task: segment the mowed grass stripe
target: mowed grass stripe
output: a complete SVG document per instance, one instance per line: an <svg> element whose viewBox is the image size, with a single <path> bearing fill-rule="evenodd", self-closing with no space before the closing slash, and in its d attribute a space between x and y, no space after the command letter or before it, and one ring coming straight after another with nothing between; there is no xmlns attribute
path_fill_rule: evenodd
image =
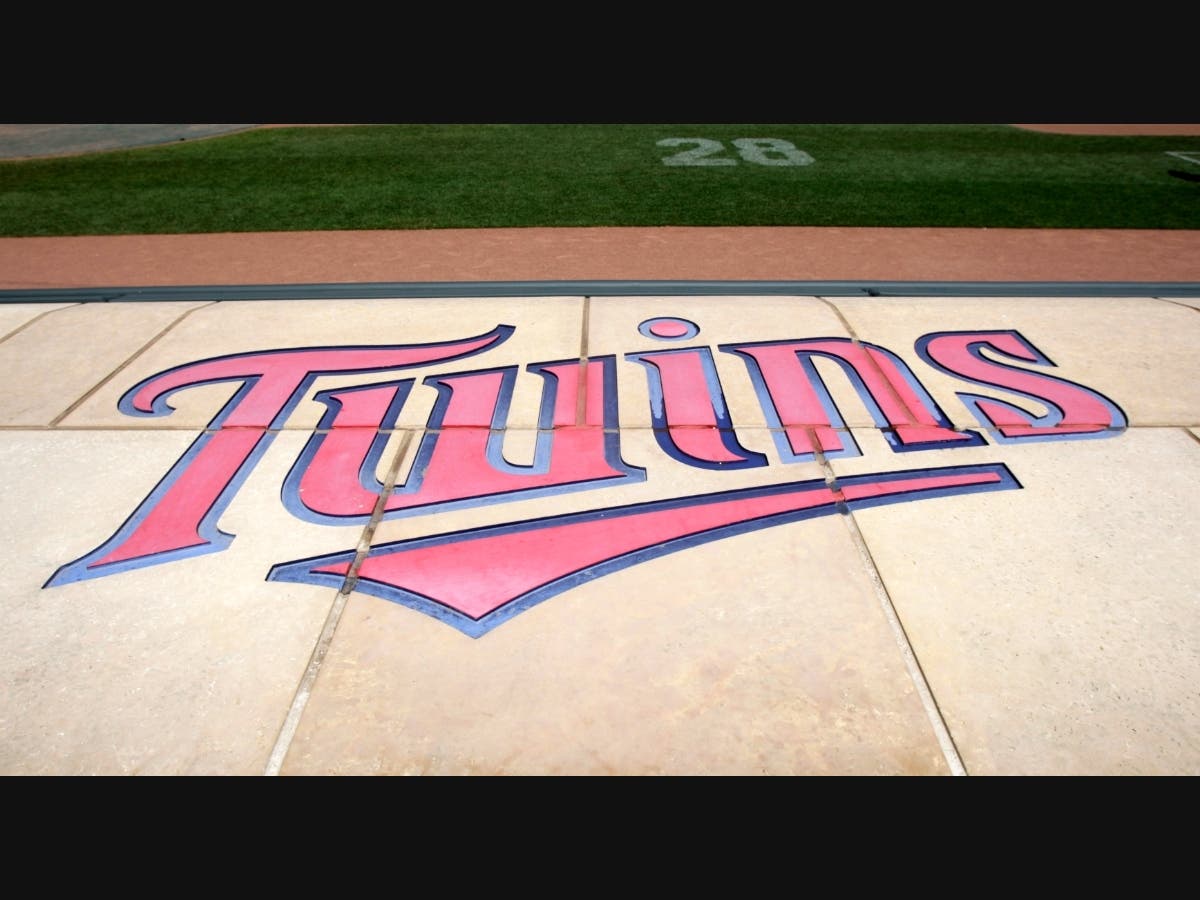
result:
<svg viewBox="0 0 1200 900"><path fill-rule="evenodd" d="M70 158L0 162L0 236L560 226L786 225L1200 229L1200 184L1170 173L1200 167L1167 152L1200 150L1199 138L1036 134L1007 126L685 125L409 125L266 129L195 142ZM761 165L741 157L732 142L738 138L773 138L789 142L815 160L811 165ZM666 138L703 138L721 143L721 155L736 165L666 166L662 159L690 148L657 146Z"/></svg>

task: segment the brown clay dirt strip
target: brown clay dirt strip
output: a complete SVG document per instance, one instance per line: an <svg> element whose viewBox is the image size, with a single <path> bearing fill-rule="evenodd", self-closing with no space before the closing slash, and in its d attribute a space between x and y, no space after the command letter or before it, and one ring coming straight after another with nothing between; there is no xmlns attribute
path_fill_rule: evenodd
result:
<svg viewBox="0 0 1200 900"><path fill-rule="evenodd" d="M27 289L188 285L585 280L873 280L934 281L1125 281L1200 282L1200 230L1104 230L788 227L703 228L667 227L659 228L555 228L109 236L0 239L0 289Z"/></svg>

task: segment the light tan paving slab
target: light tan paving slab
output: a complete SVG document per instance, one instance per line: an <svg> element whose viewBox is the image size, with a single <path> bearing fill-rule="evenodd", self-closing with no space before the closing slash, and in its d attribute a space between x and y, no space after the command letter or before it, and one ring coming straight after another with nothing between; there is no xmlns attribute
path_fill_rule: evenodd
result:
<svg viewBox="0 0 1200 900"><path fill-rule="evenodd" d="M854 516L900 616L968 771L974 774L1194 774L1200 770L1200 701L1195 688L1200 675L1200 570L1195 547L1200 524L1200 445L1180 429L1142 428L1114 438L904 454L907 467L1005 463L1023 488L857 510ZM878 433L858 432L864 457L831 462L840 479L894 463Z"/></svg>
<svg viewBox="0 0 1200 900"><path fill-rule="evenodd" d="M302 435L280 435L218 522L233 539L227 550L46 588L41 587L58 568L88 553L109 537L196 436L185 432L6 432L0 435L4 471L0 499L6 512L0 527L7 550L7 584L0 602L5 622L0 646L0 772L7 774L249 774L261 773L335 595L333 588L264 581L276 561L354 543L362 526L341 528L299 522L279 504L279 485L302 446Z"/></svg>
<svg viewBox="0 0 1200 900"><path fill-rule="evenodd" d="M0 423L11 425L44 425L52 422L187 311L202 304L190 303L81 304L69 309L60 309L38 320L0 344L0 380L13 387L0 398Z"/></svg>
<svg viewBox="0 0 1200 900"><path fill-rule="evenodd" d="M25 325L38 317L58 309L62 309L71 304L49 304L31 303L29 304L0 304L0 339L8 336L15 330Z"/></svg>
<svg viewBox="0 0 1200 900"><path fill-rule="evenodd" d="M1192 297L1185 297L1175 298L1170 298L1172 302L1183 304L1200 310L1200 299Z"/></svg>
<svg viewBox="0 0 1200 900"><path fill-rule="evenodd" d="M320 376L282 426L307 430L317 425L329 407L311 399L317 392L349 386L417 379L396 422L399 427L424 427L439 395L437 388L421 382L425 376L580 358L583 299L578 297L436 300L387 299L223 302L197 311L63 421L64 425L103 425L151 427L205 427L241 384L241 380L182 388L169 399L174 412L159 418L126 417L116 406L123 393L141 381L169 369L226 355L298 348L336 348L460 341L486 334L504 325L516 329L485 351L459 359L387 371ZM519 372L508 421L515 426L537 425L544 380L533 373Z"/></svg>
<svg viewBox="0 0 1200 900"><path fill-rule="evenodd" d="M833 515L771 527L666 554L576 585L519 613L476 638L417 610L361 591L351 596L283 767L283 774L689 774L946 773L949 769L845 523ZM738 472L693 469L664 456L647 429L622 433L622 454L630 463L647 467L647 482L564 496L557 509L580 510L795 480L822 479L816 464L766 467ZM384 523L374 537L377 551L386 542L549 514L556 504L534 501ZM768 435L743 435L747 443L766 445ZM483 567L483 584L501 577Z"/></svg>
<svg viewBox="0 0 1200 900"><path fill-rule="evenodd" d="M1200 381L1196 377L1195 347L1200 340L1200 317L1174 303L1146 298L836 298L831 300L843 313L861 340L882 345L903 357L953 422L960 427L973 428L979 424L955 394L961 390L1021 402L1011 394L973 385L938 371L920 359L914 348L917 339L932 332L1015 329L1055 364L1051 367L1020 363L1012 364L1085 385L1116 402L1134 425L1191 425L1200 420Z"/></svg>
<svg viewBox="0 0 1200 900"><path fill-rule="evenodd" d="M816 297L777 297L735 296L690 298L654 297L590 298L588 356L616 355L621 427L646 427L652 424L649 376L656 368L626 358L627 354L655 353L707 347L719 380L723 399L735 427L762 427L770 425L744 359L719 349L720 345L826 337L848 338L849 333L830 306ZM871 425L873 420L850 399L855 396L845 377L837 377L835 364L818 363L831 391L852 424ZM700 329L694 336L654 338L638 331L643 322L682 319ZM672 424L697 424L690 419Z"/></svg>

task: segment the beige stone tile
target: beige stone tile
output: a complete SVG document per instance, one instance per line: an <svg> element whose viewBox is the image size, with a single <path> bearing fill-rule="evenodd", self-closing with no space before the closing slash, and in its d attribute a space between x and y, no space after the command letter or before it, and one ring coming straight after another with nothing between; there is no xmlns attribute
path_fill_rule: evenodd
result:
<svg viewBox="0 0 1200 900"><path fill-rule="evenodd" d="M1107 439L904 454L906 468L1005 463L1023 489L943 498L857 510L854 515L899 614L969 772L976 774L1193 774L1200 769L1200 618L1196 614L1200 577L1196 540L1200 527L1200 445L1180 429L1141 428ZM863 458L832 461L839 478L898 466L878 435L862 433Z"/></svg>
<svg viewBox="0 0 1200 900"><path fill-rule="evenodd" d="M1016 330L1054 363L1054 367L1018 364L1025 368L1084 385L1116 402L1134 425L1190 425L1200 420L1200 380L1196 379L1195 348L1200 340L1200 317L1175 303L1147 298L835 298L831 300L841 310L861 340L881 345L902 356L953 422L962 427L976 428L978 422L957 396L956 391L978 393L1012 401L1040 414L1044 407L1000 390L980 387L944 374L920 359L913 346L919 337L937 331Z"/></svg>
<svg viewBox="0 0 1200 900"><path fill-rule="evenodd" d="M164 417L130 417L118 412L118 401L125 392L145 379L173 368L226 355L293 348L328 348L415 344L460 341L486 334L503 325L515 328L510 337L486 351L455 360L410 368L317 378L282 426L308 430L319 423L330 407L311 398L319 392L352 386L416 379L396 422L399 427L424 427L439 396L437 388L421 382L425 376L469 372L519 364L522 368L515 381L509 425L536 426L545 379L523 370L524 364L578 359L581 347L583 298L561 297L439 300L400 299L234 302L220 303L196 312L67 418L63 424L151 427L206 427L241 384L241 380L181 389L169 399L175 411Z"/></svg>
<svg viewBox="0 0 1200 900"><path fill-rule="evenodd" d="M708 347L734 427L771 427L755 389L745 358L719 349L719 345L829 337L848 338L848 333L830 306L816 297L742 297L663 297L591 298L588 335L588 356L616 355L620 420L622 427L646 427L652 424L649 375L658 369L624 358L630 353L656 353L684 348ZM862 411L846 378L838 374L836 364L821 360L817 364L837 404L851 424L873 425L866 411ZM684 319L700 330L690 338L680 326L681 335L656 338L638 332L643 322L656 319ZM670 424L689 425L710 423L710 402L694 412L680 405ZM691 363L697 376L702 372L699 362ZM601 421L593 406L590 421ZM702 384L697 391L704 398Z"/></svg>
<svg viewBox="0 0 1200 900"><path fill-rule="evenodd" d="M1196 382L1193 349L1200 338L1200 319L1185 308L1162 300L1115 298L943 298L897 299L834 299L861 340L881 344L903 357L956 425L974 427L979 423L955 395L956 391L974 392L1016 402L1040 414L1040 405L994 389L983 388L949 376L920 360L913 347L918 338L935 331L994 330L1016 329L1056 366L1020 366L1083 385L1115 401L1134 425L1188 425L1200 417L1200 383Z"/></svg>
<svg viewBox="0 0 1200 900"><path fill-rule="evenodd" d="M108 303L102 304L80 304L41 318L0 344L0 378L4 383L20 387L6 391L0 399L0 423L11 425L48 425L187 311L201 305L197 303Z"/></svg>
<svg viewBox="0 0 1200 900"><path fill-rule="evenodd" d="M582 582L527 609L475 639L422 612L360 591L352 594L282 770L288 773L573 774L946 773L946 763L844 521L835 514L763 528L670 553ZM564 497L560 509L585 510L813 478L824 488L817 465L774 466L736 472L689 468L663 455L646 429L623 433L622 453L648 469L645 483ZM482 509L383 523L373 544L483 525ZM505 580L478 567L491 551L477 543L456 567L432 567L433 578L446 571L452 589L480 578L483 592ZM545 549L593 547L600 538L591 533L558 537L532 534L527 560L553 558ZM554 503L531 501L491 509L492 524L553 511ZM696 505L684 521L694 523L708 511Z"/></svg>
<svg viewBox="0 0 1200 900"><path fill-rule="evenodd" d="M53 311L65 308L71 304L52 304L31 303L27 304L0 304L0 339L7 337L15 330L37 318Z"/></svg>
<svg viewBox="0 0 1200 900"><path fill-rule="evenodd" d="M220 529L235 537L224 551L43 588L59 567L89 553L110 537L196 436L185 432L7 432L0 434L4 475L0 482L0 501L7 512L0 524L6 555L6 588L0 601L5 623L0 640L0 773L9 774L252 774L262 772L336 592L328 587L264 581L275 562L355 544L362 527L327 527L298 521L280 505L279 486L304 442L301 434L283 434L276 439L219 520Z"/></svg>

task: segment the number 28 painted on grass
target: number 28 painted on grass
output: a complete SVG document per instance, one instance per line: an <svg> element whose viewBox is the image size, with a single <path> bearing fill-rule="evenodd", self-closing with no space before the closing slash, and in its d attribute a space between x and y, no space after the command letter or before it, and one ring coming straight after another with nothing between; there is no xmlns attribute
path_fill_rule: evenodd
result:
<svg viewBox="0 0 1200 900"><path fill-rule="evenodd" d="M789 141L773 138L739 138L731 142L741 157L748 162L770 166L801 166L813 164L814 160L809 154L797 148ZM726 150L720 141L701 138L667 138L657 142L656 146L669 147L691 144L698 146L663 158L662 163L669 166L730 166L739 164L737 160L727 157L715 156Z"/></svg>

